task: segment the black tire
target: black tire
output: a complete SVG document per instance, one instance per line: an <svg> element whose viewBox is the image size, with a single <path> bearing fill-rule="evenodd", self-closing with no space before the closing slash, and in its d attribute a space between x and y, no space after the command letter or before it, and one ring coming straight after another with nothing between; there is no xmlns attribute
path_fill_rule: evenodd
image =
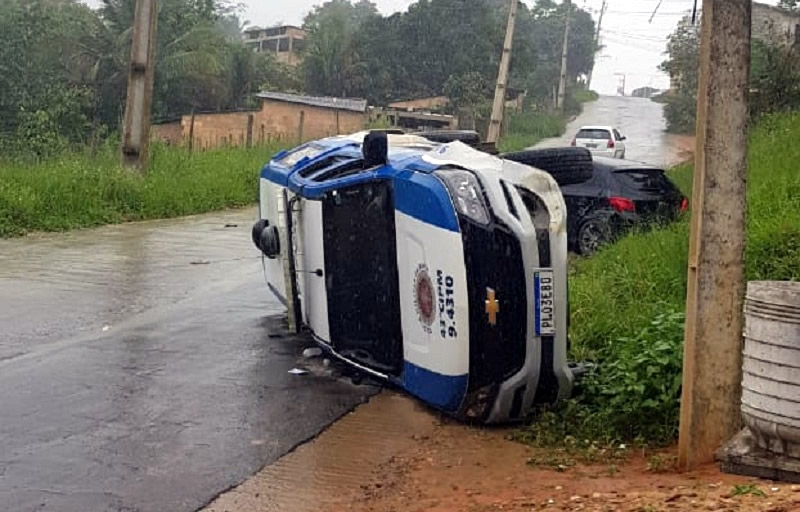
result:
<svg viewBox="0 0 800 512"><path fill-rule="evenodd" d="M261 251L261 235L264 229L269 225L269 221L265 219L260 219L253 225L251 233L253 244Z"/></svg>
<svg viewBox="0 0 800 512"><path fill-rule="evenodd" d="M419 132L416 134L434 142L447 143L458 141L471 146L477 146L482 143L480 136L477 131L463 130L439 130L435 131Z"/></svg>
<svg viewBox="0 0 800 512"><path fill-rule="evenodd" d="M604 246L614 241L614 230L610 223L610 218L603 216L599 217L591 217L582 222L577 232L575 245L579 254L586 256L593 254Z"/></svg>
<svg viewBox="0 0 800 512"><path fill-rule="evenodd" d="M585 182L593 176L593 162L591 154L588 149L582 148L569 147L567 148L555 148L523 151L501 154L501 158L525 164L542 170L550 174L559 185L570 185Z"/></svg>

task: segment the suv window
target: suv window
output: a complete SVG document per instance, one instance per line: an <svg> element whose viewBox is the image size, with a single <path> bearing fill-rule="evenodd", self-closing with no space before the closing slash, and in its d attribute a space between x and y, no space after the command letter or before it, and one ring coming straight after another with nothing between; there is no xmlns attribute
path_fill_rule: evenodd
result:
<svg viewBox="0 0 800 512"><path fill-rule="evenodd" d="M583 129L578 132L576 139L596 139L609 140L611 139L611 135L609 131L600 129Z"/></svg>

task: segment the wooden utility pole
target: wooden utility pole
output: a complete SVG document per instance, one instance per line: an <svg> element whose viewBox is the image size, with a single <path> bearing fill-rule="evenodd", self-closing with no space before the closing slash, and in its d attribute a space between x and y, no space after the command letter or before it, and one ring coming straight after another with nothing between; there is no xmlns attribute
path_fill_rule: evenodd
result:
<svg viewBox="0 0 800 512"><path fill-rule="evenodd" d="M743 305L745 287L744 258L746 219L746 189L751 18L752 12L751 0L703 0L701 59L697 113L697 142L690 244L679 449L679 467L688 470L713 460L715 450L734 435L740 427L740 396L741 392Z"/></svg>
<svg viewBox="0 0 800 512"><path fill-rule="evenodd" d="M122 162L124 166L136 168L143 172L147 167L150 132L153 88L158 7L158 0L137 0L132 35L131 57L122 140Z"/></svg>
<svg viewBox="0 0 800 512"><path fill-rule="evenodd" d="M500 134L504 115L507 84L512 50L516 16L518 8L518 0L510 0L510 4L508 21L503 50L495 93L491 118L486 141L495 144L499 141Z"/></svg>
<svg viewBox="0 0 800 512"><path fill-rule="evenodd" d="M564 34L562 52L561 70L556 107L563 110L566 96L567 76L568 55L569 45L569 37L571 16L570 16L572 7L571 0L564 0L564 4L566 8Z"/></svg>
<svg viewBox="0 0 800 512"><path fill-rule="evenodd" d="M607 1L603 0L603 3L600 12L594 41L595 51L599 50L600 41L601 29L604 16L607 9ZM591 86L595 64L593 58L592 64L588 73L587 78L587 89L591 89Z"/></svg>

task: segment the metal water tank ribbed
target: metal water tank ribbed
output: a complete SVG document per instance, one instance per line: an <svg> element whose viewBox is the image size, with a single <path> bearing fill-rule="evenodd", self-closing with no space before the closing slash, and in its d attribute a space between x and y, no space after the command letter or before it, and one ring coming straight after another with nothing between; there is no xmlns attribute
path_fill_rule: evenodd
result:
<svg viewBox="0 0 800 512"><path fill-rule="evenodd" d="M774 452L800 458L800 282L750 282L748 286L745 304L745 343L743 369L742 412L745 423L751 430L762 447Z"/></svg>

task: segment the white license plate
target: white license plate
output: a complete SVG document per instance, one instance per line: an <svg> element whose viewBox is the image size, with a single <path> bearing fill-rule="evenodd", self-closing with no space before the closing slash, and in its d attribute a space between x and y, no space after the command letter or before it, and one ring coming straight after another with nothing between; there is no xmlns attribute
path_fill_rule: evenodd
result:
<svg viewBox="0 0 800 512"><path fill-rule="evenodd" d="M534 271L535 322L536 336L551 336L555 335L555 324L554 320L555 308L555 289L554 274L552 270L545 270L543 269Z"/></svg>
<svg viewBox="0 0 800 512"><path fill-rule="evenodd" d="M585 146L585 147L595 149L598 147L598 144L594 143L587 143Z"/></svg>

